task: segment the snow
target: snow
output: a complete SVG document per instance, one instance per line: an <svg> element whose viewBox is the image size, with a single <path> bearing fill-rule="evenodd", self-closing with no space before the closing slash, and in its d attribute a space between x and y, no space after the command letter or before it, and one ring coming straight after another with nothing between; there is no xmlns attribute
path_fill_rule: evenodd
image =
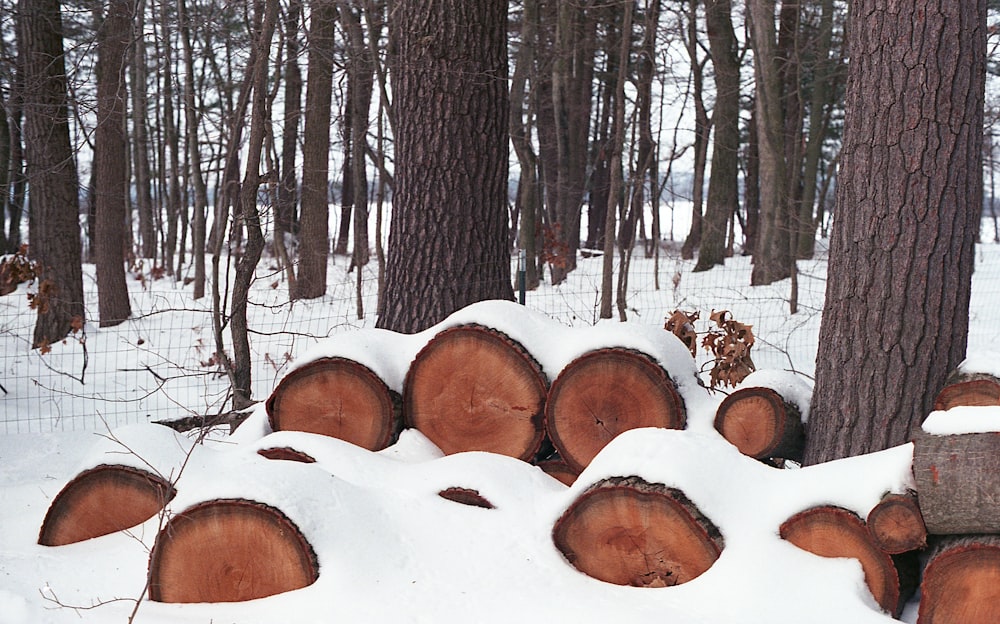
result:
<svg viewBox="0 0 1000 624"><path fill-rule="evenodd" d="M996 351L985 349L972 345L969 349L965 360L959 365L958 370L963 373L969 374L980 373L990 375L996 378L1000 379L1000 351Z"/></svg>
<svg viewBox="0 0 1000 624"><path fill-rule="evenodd" d="M975 433L1000 432L1000 406L957 406L947 410L934 411L925 419L921 426L923 432L933 435L949 435Z"/></svg>
<svg viewBox="0 0 1000 624"><path fill-rule="evenodd" d="M273 356L286 349L294 358L286 365L255 369L255 382L271 388L292 369L322 357L347 357L366 365L399 392L411 359L442 329L477 322L499 330L528 348L550 382L574 359L601 346L623 346L648 353L669 372L686 404L688 423L686 430L639 429L620 435L599 454L570 488L529 464L491 453L473 452L446 455L418 431L406 430L390 448L374 453L339 440L308 433L271 431L261 404L231 436L216 432L202 441L151 423L103 427L99 418L85 430L58 431L0 435L0 624L125 623L140 600L135 621L145 624L294 622L415 623L543 621L552 622L667 621L687 624L886 623L894 621L874 604L857 560L821 558L801 550L779 538L779 525L797 512L819 505L838 505L864 517L885 493L912 489L912 444L810 467L780 470L744 456L715 432L711 422L724 394L703 386L704 370L661 324L672 308L729 309L741 320L754 308L783 305L781 287L696 289L696 275L684 270L681 284L655 294L637 278L631 300L637 322L606 321L575 327L509 302L485 302L462 309L423 333L403 335L363 326L329 333L329 338L267 348ZM201 502L221 498L247 498L278 508L297 526L318 556L320 578L309 587L244 603L169 605L143 599L149 555L162 518L155 517L129 530L65 546L38 546L38 530L54 497L79 472L101 464L123 464L157 472L174 482L177 492L163 518ZM565 560L551 540L553 523L588 487L607 477L631 475L680 489L721 531L725 544L721 556L707 572L685 584L662 589L613 586L586 576ZM147 306L158 295L131 281L140 309L154 311L118 329L132 346L141 335L148 350L123 349L119 368L140 368L166 346L182 346L204 359L199 340L208 315L177 292L177 298ZM816 335L818 313L775 327L755 326L760 347L777 346L780 352L740 385L772 387L807 414L812 388L802 362L809 360L788 337L802 328ZM998 375L995 290L990 300L974 293L970 345L985 347L982 355L971 349L963 368ZM929 415L923 429L933 434L1000 430L998 408L957 408ZM323 312L323 301L277 307L282 294L263 288L254 296L287 317L290 328ZM448 486L475 489L496 507L488 510L459 504L436 495ZM981 245L974 280L1000 274L1000 247ZM76 397L59 405L60 418L92 417L100 401ZM257 450L289 446L317 459L313 464L267 460ZM8 377L5 422L30 409ZM184 308L181 334L159 323L169 307ZM92 351L120 339L110 329L89 332ZM804 283L820 273L820 262L800 265ZM901 621L916 622L915 599L904 610ZM749 272L746 259L734 258L728 264ZM114 396L115 388L99 386L95 395ZM801 302L815 312L822 304L814 298ZM178 394L171 399L185 406L196 405ZM53 357L68 357L57 344Z"/></svg>

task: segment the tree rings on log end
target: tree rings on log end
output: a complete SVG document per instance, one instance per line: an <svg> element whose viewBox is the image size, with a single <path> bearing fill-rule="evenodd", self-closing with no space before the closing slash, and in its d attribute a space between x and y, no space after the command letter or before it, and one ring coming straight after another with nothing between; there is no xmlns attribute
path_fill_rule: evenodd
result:
<svg viewBox="0 0 1000 624"><path fill-rule="evenodd" d="M574 567L591 577L614 584L647 587L663 587L681 584L696 578L710 568L722 553L723 541L718 529L678 490L659 484L650 484L637 477L617 477L598 482L582 494L564 513L554 525L553 538L555 545Z"/></svg>
<svg viewBox="0 0 1000 624"><path fill-rule="evenodd" d="M962 538L947 539L932 553L923 575L917 624L994 624L1000 621L1000 539L996 536L970 536Z"/></svg>
<svg viewBox="0 0 1000 624"><path fill-rule="evenodd" d="M488 509L494 509L495 507L491 502L480 494L478 490L458 487L449 487L437 493L441 498L462 504L472 506Z"/></svg>
<svg viewBox="0 0 1000 624"><path fill-rule="evenodd" d="M316 461L313 457L303 452L290 447L272 447L258 450L258 455L273 460L277 460L294 461L304 463L315 463Z"/></svg>
<svg viewBox="0 0 1000 624"><path fill-rule="evenodd" d="M853 558L859 560L863 569L866 583L878 604L888 613L896 615L900 600L900 587L899 578L892 558L877 547L862 520L854 513L846 509L830 506L821 506L797 513L780 526L780 536L800 548L819 556L835 558Z"/></svg>
<svg viewBox="0 0 1000 624"><path fill-rule="evenodd" d="M468 451L487 451L530 461L540 448L544 434L542 419L547 388L540 366L530 357L522 346L498 331L479 325L464 325L441 331L417 354L406 376L403 399L406 424L417 429L447 454Z"/></svg>
<svg viewBox="0 0 1000 624"><path fill-rule="evenodd" d="M124 465L101 465L82 472L68 482L52 501L41 527L38 541L40 545L55 546L73 543L112 533L138 525L157 514L176 494L171 484L162 478L146 471Z"/></svg>
<svg viewBox="0 0 1000 624"><path fill-rule="evenodd" d="M317 581L319 566L313 550L295 525L277 509L257 502L234 499L221 499L203 502L173 516L157 536L150 559L149 572L149 598L154 601L176 603L235 602L257 599L305 587Z"/></svg>
<svg viewBox="0 0 1000 624"><path fill-rule="evenodd" d="M319 359L294 370L282 379L265 404L272 431L299 431L321 434L340 439L372 451L382 450L390 445L399 433L401 426L399 397L370 369L356 361L339 357Z"/></svg>
<svg viewBox="0 0 1000 624"><path fill-rule="evenodd" d="M1000 406L1000 380L986 374L979 374L964 377L945 386L935 398L934 410L947 410L953 407L962 406Z"/></svg>
<svg viewBox="0 0 1000 624"><path fill-rule="evenodd" d="M667 372L648 355L624 348L603 348L584 354L565 367L552 384L546 406L546 425L549 436L562 458L574 471L581 472L610 441L626 430L644 427L684 429L686 421L684 404Z"/></svg>
<svg viewBox="0 0 1000 624"><path fill-rule="evenodd" d="M899 554L924 548L927 544L927 530L914 492L907 494L887 494L869 513L866 520L866 525L876 544L884 551L890 554Z"/></svg>
<svg viewBox="0 0 1000 624"><path fill-rule="evenodd" d="M552 458L537 462L537 466L550 476L569 486L573 485L580 473L570 467L566 462L561 459L550 459Z"/></svg>
<svg viewBox="0 0 1000 624"><path fill-rule="evenodd" d="M774 390L766 387L749 387L734 391L718 407L714 424L717 431L745 455L761 460L777 458L801 461L804 442L804 431L799 410Z"/></svg>

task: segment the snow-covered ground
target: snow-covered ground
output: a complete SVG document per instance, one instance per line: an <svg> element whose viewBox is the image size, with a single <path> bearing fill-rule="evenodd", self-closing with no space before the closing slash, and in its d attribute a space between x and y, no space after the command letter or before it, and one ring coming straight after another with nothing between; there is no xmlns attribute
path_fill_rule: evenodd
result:
<svg viewBox="0 0 1000 624"><path fill-rule="evenodd" d="M79 471L104 463L142 464L174 480L178 494L166 511L174 514L199 501L246 497L278 508L294 522L317 553L320 579L305 588L245 603L176 605L141 601L136 622L503 622L525 620L556 622L670 621L688 624L891 622L868 593L858 561L815 557L780 539L777 527L794 513L818 504L837 504L864 516L885 492L911 487L911 445L804 469L778 470L741 455L712 429L712 419L722 395L705 390L694 381L708 356L695 361L660 327L673 309L701 312L700 330L707 329L710 310L728 309L737 320L755 325L758 379L797 379L791 386L809 385L823 295L824 261L800 262L800 313L787 316L789 283L750 289L748 259L732 258L725 269L694 275L690 264L670 256L660 259L659 291L653 287L652 259L636 258L630 283L629 323L592 322L600 258L586 259L566 284L528 293L528 310L509 303L487 303L468 308L420 335L400 336L373 329L374 294L367 290L364 319L357 320L353 279L338 262L331 276L331 294L322 300L288 304L280 274L263 263L251 306L256 397L263 399L293 366L317 355L339 353L364 359L397 386L413 354L442 326L472 320L501 328L527 345L551 379L573 356L599 343L649 347L678 383L688 409L688 427L682 431L643 429L622 434L604 450L569 489L527 463L478 451L445 456L422 434L407 430L392 447L375 454L332 438L293 432L270 433L260 406L231 438L218 433L202 444L147 421L222 409L225 381L215 373L208 303L192 303L188 289L165 281L131 280L136 318L115 329L88 327L85 342L70 340L42 358L28 351L30 318L21 292L0 299L4 435L0 443L0 624L126 621L144 592L148 560L159 522L156 517L128 531L56 548L37 545L38 531L52 499ZM553 523L588 486L606 477L630 475L678 488L720 529L726 544L718 561L696 580L666 589L622 587L595 580L574 569L553 545ZM1000 341L1000 244L978 246L969 347L974 362L996 362ZM436 492L454 486L478 490L496 509L471 507L444 500ZM318 459L315 465L265 460L257 449L289 445ZM977 412L974 428L993 427L999 416ZM916 622L916 601L912 601L901 619ZM97 309L90 271L88 308Z"/></svg>

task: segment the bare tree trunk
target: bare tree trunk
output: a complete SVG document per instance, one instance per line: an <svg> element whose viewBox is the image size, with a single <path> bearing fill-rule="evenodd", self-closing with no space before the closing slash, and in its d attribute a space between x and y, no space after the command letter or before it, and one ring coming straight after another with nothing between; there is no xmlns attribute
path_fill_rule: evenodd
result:
<svg viewBox="0 0 1000 624"><path fill-rule="evenodd" d="M196 300L204 296L206 273L205 260L206 228L206 213L208 206L208 195L201 164L201 155L198 137L198 118L195 99L194 63L189 24L187 14L186 0L177 0L178 19L181 32L181 39L184 52L185 75L184 80L185 123L187 138L188 170L194 185L194 210L192 222L192 253L194 257L195 273L193 288L193 295Z"/></svg>
<svg viewBox="0 0 1000 624"><path fill-rule="evenodd" d="M336 0L317 0L312 7L310 34L304 135L300 230L299 270L294 297L298 299L316 298L325 294L329 251L329 192L328 185L329 163L329 140L335 24L337 17Z"/></svg>
<svg viewBox="0 0 1000 624"><path fill-rule="evenodd" d="M268 54L277 19L278 0L258 0L255 11L261 26L255 34L255 63L247 69L252 72L253 105L250 122L245 173L240 192L241 217L247 228L247 240L244 250L237 263L230 318L230 326L233 343L233 408L239 410L251 406L251 356L247 328L247 305L249 289L264 246L264 241L257 204L258 190L261 180L260 172L261 154L269 117L267 82L268 72Z"/></svg>
<svg viewBox="0 0 1000 624"><path fill-rule="evenodd" d="M153 213L149 159L149 147L147 110L148 104L146 97L147 79L146 51L144 34L145 24L145 0L138 0L135 6L133 49L131 68L133 136L132 166L135 180L136 205L139 221L140 254L143 258L152 259L156 258L157 244Z"/></svg>
<svg viewBox="0 0 1000 624"><path fill-rule="evenodd" d="M727 223L738 208L739 124L740 71L737 53L737 42L731 19L731 0L707 0L706 5L706 21L711 53L715 70L716 100L712 115L715 134L704 224L698 260L694 270L703 271L724 263L726 252L726 241Z"/></svg>
<svg viewBox="0 0 1000 624"><path fill-rule="evenodd" d="M987 18L986 1L901 0L889 6L877 0L854 0L849 28L851 59L847 87L845 131L830 254L826 300L820 332L815 387L808 426L805 462L811 464L846 456L868 453L907 442L932 407L950 372L965 358L974 250L982 206L982 150ZM942 87L953 96L941 98Z"/></svg>
<svg viewBox="0 0 1000 624"><path fill-rule="evenodd" d="M461 0L403 0L394 4L390 16L396 148L395 188L385 290L377 326L406 333L423 330L463 306L486 299L512 299L507 204L508 131L507 50L507 4L505 0L471 3Z"/></svg>
<svg viewBox="0 0 1000 624"><path fill-rule="evenodd" d="M39 292L45 296L36 306L38 313L32 343L33 347L42 348L61 340L84 322L84 310L79 221L78 181L69 136L65 58L63 52L63 32L59 4L56 0L21 0L18 5L17 28L19 54L23 54L23 129L27 179L31 181L30 193L29 234L31 241L47 241L30 248L30 255L42 268Z"/></svg>
<svg viewBox="0 0 1000 624"><path fill-rule="evenodd" d="M520 213L518 247L525 252L525 287L532 290L538 287L540 280L539 268L537 264L540 205L540 193L537 156L531 142L533 108L530 104L532 97L526 86L530 80L533 90L537 74L535 66L539 15L538 0L525 0L521 26L521 39L511 81L510 94L511 107L510 124L511 142L516 154L520 170L517 203Z"/></svg>
<svg viewBox="0 0 1000 624"><path fill-rule="evenodd" d="M98 33L97 98L97 120L94 157L96 213L95 250L100 326L107 327L119 324L128 319L131 313L124 266L125 235L124 230L128 214L126 207L126 177L127 143L125 132L125 79L126 67L125 60L132 28L131 3L127 0L112 0Z"/></svg>
<svg viewBox="0 0 1000 624"><path fill-rule="evenodd" d="M368 230L367 136L369 125L368 117L374 84L374 62L362 28L360 10L356 11L344 0L338 0L340 19L347 34L350 53L348 68L349 80L354 87L350 110L352 165L352 184L354 195L353 215L354 231L354 247L351 266L359 269L367 264L370 257Z"/></svg>
<svg viewBox="0 0 1000 624"><path fill-rule="evenodd" d="M4 197L3 206L8 216L5 240L7 246L5 251L10 253L18 249L21 243L20 229L24 206L26 179L24 173L24 148L22 140L23 106L23 82L24 74L23 63L24 49L19 44L12 72L9 97L7 102L5 119L9 133L8 186L4 188Z"/></svg>
<svg viewBox="0 0 1000 624"><path fill-rule="evenodd" d="M708 59L699 59L698 51L697 12L698 0L689 0L689 16L686 45L691 66L692 96L695 112L694 161L692 184L692 219L690 231L682 247L681 254L683 259L692 259L696 250L700 247L702 235L702 221L705 173L711 125L706 109L703 96L704 66Z"/></svg>

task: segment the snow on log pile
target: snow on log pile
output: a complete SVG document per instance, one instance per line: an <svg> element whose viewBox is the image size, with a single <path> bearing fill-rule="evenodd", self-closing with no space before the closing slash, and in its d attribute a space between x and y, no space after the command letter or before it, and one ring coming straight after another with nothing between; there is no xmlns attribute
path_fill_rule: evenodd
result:
<svg viewBox="0 0 1000 624"><path fill-rule="evenodd" d="M857 560L869 602L895 618L920 582L919 624L1000 622L1000 406L988 406L990 391L948 391L948 409L931 413L912 443L870 455L794 470L802 448L812 389L793 374L776 371L754 372L723 400L700 382L693 358L680 340L659 328L605 322L592 328L568 328L509 302L486 302L467 307L419 335L365 330L331 339L302 356L266 401L227 439L225 451L209 449L165 428L125 428L96 445L90 460L53 500L39 532L39 544L57 546L150 524L149 597L156 602L228 602L252 600L309 586L320 580L323 565L364 553L356 535L377 533L342 514L332 519L324 510L365 509L383 504L364 488L372 480L481 512L502 514L513 490L542 491L556 513L542 517L561 562L606 583L644 587L678 586L710 573L733 575L723 551L749 552L754 541L780 539L820 558ZM996 370L963 367L960 384L1000 377ZM383 512L357 516L383 518L382 536L401 532ZM502 466L508 478L498 482L484 466ZM917 555L927 553L921 579Z"/></svg>

